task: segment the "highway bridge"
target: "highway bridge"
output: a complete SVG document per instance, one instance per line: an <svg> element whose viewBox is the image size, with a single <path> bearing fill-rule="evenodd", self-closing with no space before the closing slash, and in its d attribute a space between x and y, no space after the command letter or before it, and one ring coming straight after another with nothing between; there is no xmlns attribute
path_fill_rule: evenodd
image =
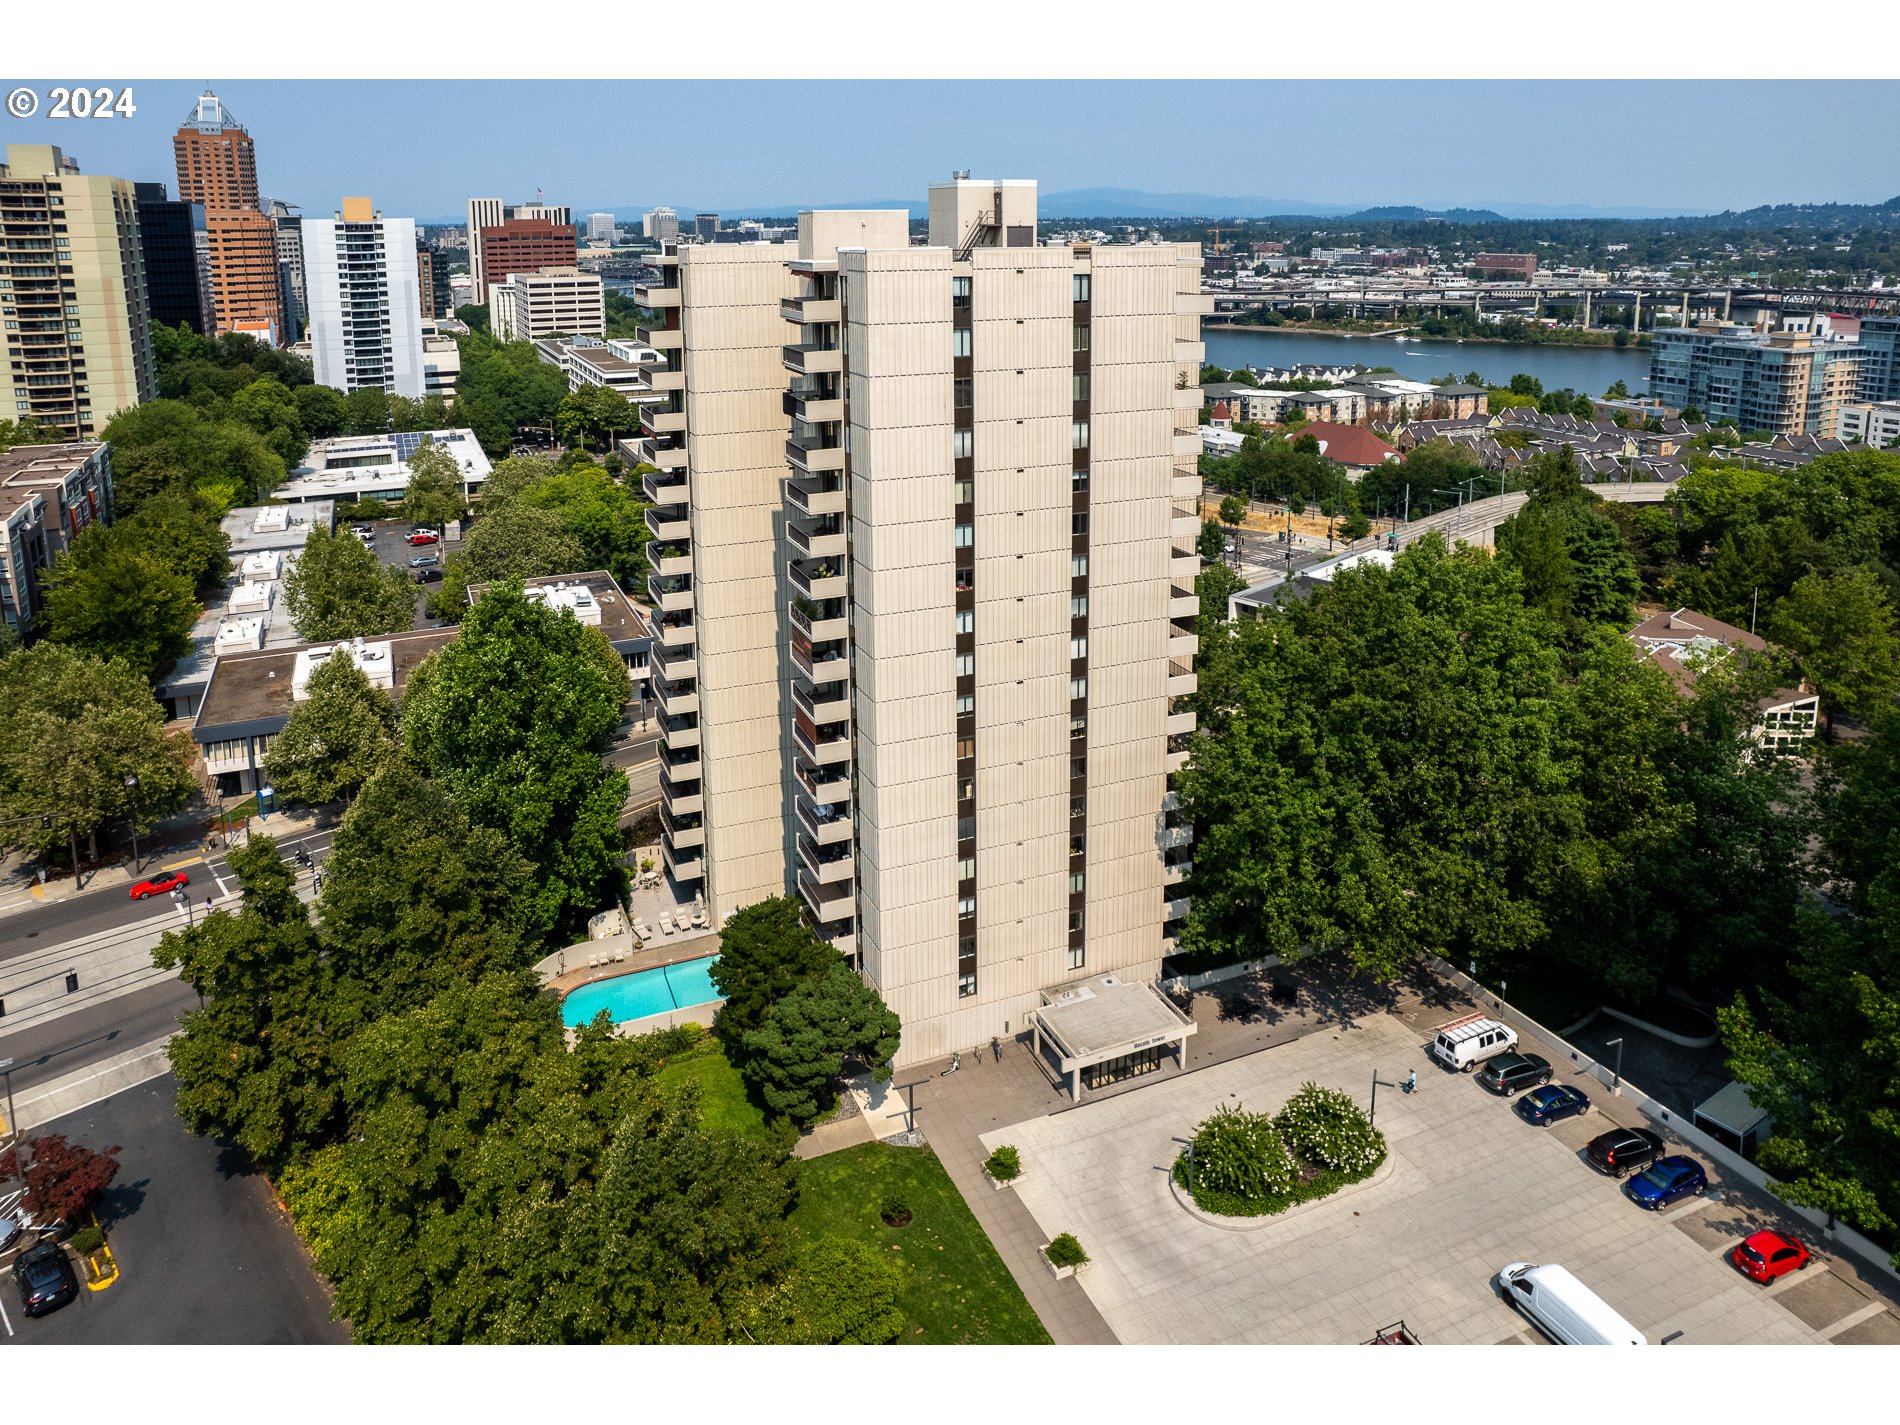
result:
<svg viewBox="0 0 1900 1425"><path fill-rule="evenodd" d="M1638 326L1646 303L1653 311L1671 311L1681 325L1704 319L1754 322L1764 313L1825 311L1857 316L1890 314L1900 310L1900 289L1771 289L1756 287L1665 286L1650 284L1470 284L1449 287L1369 282L1355 287L1288 286L1258 293L1203 288L1214 300L1213 320L1230 319L1249 311L1328 306L1344 308L1349 316L1389 317L1405 309L1469 308L1478 313L1504 306L1532 305L1540 315L1546 307L1568 307L1588 327L1596 310L1606 305L1631 307Z"/></svg>

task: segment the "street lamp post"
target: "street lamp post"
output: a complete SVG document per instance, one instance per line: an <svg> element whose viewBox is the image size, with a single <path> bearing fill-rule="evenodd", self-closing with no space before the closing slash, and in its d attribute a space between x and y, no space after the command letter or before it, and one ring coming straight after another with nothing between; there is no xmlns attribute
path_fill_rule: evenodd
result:
<svg viewBox="0 0 1900 1425"><path fill-rule="evenodd" d="M138 832L139 810L136 804L130 822L134 853L133 871L136 876L140 868L140 855L138 847ZM135 790L140 786L137 776L129 775L124 778L124 786Z"/></svg>
<svg viewBox="0 0 1900 1425"><path fill-rule="evenodd" d="M14 1061L11 1056L0 1060L0 1078L4 1078L7 1107L7 1125L8 1135L15 1150L14 1155L15 1176L24 1184L26 1167L26 1151L25 1142L21 1134L15 1113L11 1083L11 1071Z"/></svg>
<svg viewBox="0 0 1900 1425"><path fill-rule="evenodd" d="M1622 1036L1606 1042L1606 1046L1614 1045L1617 1051L1616 1064L1613 1078L1612 1093L1617 1095L1620 1091L1620 1069L1624 1040Z"/></svg>

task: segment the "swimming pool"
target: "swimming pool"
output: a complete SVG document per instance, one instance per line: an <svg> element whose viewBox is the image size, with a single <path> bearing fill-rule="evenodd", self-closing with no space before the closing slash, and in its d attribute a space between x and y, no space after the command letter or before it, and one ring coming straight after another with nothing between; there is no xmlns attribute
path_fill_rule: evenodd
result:
<svg viewBox="0 0 1900 1425"><path fill-rule="evenodd" d="M582 1027L604 1008L616 1024L710 1002L722 998L710 978L710 968L719 957L715 955L597 981L579 987L568 995L562 1005L563 1021L571 1027Z"/></svg>

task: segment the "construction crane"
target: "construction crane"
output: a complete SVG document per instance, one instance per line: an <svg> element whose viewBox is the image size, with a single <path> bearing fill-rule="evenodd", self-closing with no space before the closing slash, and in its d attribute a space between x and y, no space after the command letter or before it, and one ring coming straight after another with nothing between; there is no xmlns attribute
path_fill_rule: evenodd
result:
<svg viewBox="0 0 1900 1425"><path fill-rule="evenodd" d="M1223 228L1218 224L1213 227L1214 239L1212 250L1213 255L1223 255L1225 248L1222 239Z"/></svg>

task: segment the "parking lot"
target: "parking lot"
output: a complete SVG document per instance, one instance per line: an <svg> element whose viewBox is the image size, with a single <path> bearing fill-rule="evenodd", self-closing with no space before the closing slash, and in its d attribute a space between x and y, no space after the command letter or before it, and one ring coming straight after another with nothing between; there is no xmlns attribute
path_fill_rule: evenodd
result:
<svg viewBox="0 0 1900 1425"><path fill-rule="evenodd" d="M386 519L371 522L369 527L373 532L369 547L380 563L388 567L397 568L414 578L417 571L411 561L418 556L433 555L437 561L433 568L440 570L449 552L460 547L460 541L443 540L426 546L410 546L406 538L416 526L407 521ZM427 617L423 604L429 587L418 582L417 627L427 627L436 621ZM355 528L354 523L338 525L338 533L345 533Z"/></svg>
<svg viewBox="0 0 1900 1425"><path fill-rule="evenodd" d="M1123 1343L1347 1344L1401 1318L1428 1343L1539 1343L1544 1338L1499 1298L1492 1282L1501 1267L1515 1261L1563 1263L1655 1342L1679 1332L1683 1343L1787 1344L1900 1340L1895 1304L1848 1263L1822 1250L1810 1269L1764 1288L1744 1279L1723 1257L1744 1235L1777 1222L1771 1201L1750 1185L1725 1184L1711 1163L1709 1192L1656 1214L1638 1208L1582 1157L1583 1145L1613 1123L1656 1127L1594 1081L1557 1076L1590 1094L1592 1111L1546 1130L1531 1127L1467 1076L1443 1073L1423 1054L1429 1028L1444 1012L1423 1010L1413 1015L1375 1013L1322 1025L1297 1040L1059 1113L980 1134L985 1148L1011 1142L1022 1152L1026 1177L1016 1190L1044 1237L1072 1231L1094 1260L1081 1285ZM1282 1218L1256 1219L1240 1231L1199 1221L1175 1201L1167 1170L1198 1122L1221 1102L1274 1112L1306 1080L1340 1088L1365 1104L1375 1072L1390 1086L1418 1069L1418 1094L1380 1087L1376 1121L1391 1145L1389 1162L1373 1179ZM1524 1047L1563 1065L1567 1056L1527 1039Z"/></svg>

